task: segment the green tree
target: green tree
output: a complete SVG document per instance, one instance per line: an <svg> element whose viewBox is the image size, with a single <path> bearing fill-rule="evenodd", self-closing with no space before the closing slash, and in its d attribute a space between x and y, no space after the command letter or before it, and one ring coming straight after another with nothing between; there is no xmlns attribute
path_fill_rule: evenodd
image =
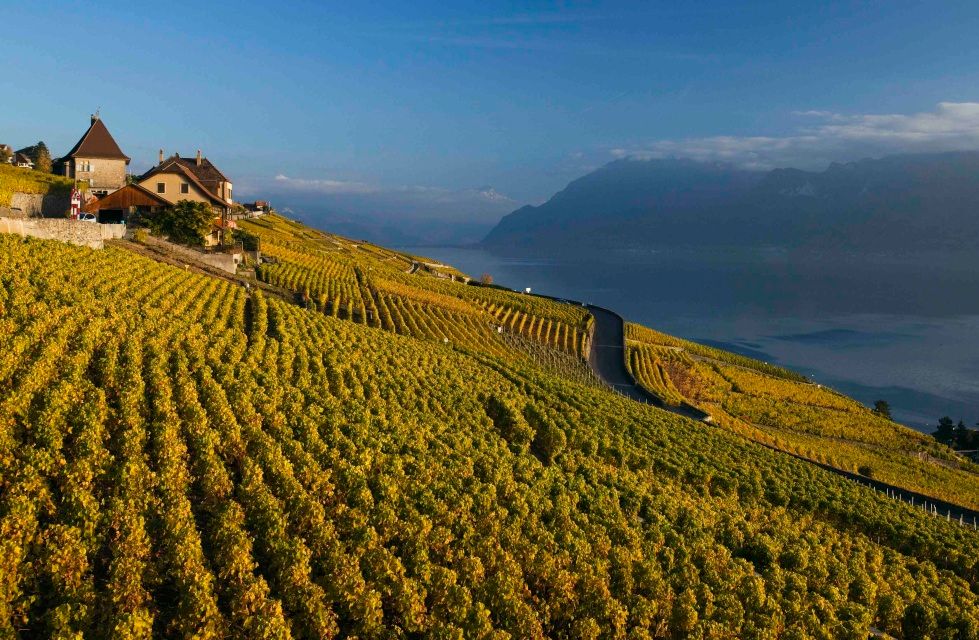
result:
<svg viewBox="0 0 979 640"><path fill-rule="evenodd" d="M930 638L935 629L936 624L934 612L929 608L918 602L914 602L905 611L902 622L902 629L904 640L926 640Z"/></svg>
<svg viewBox="0 0 979 640"><path fill-rule="evenodd" d="M884 400L877 400L874 404L873 412L878 415L882 417L887 419L891 419L891 410L890 406L888 402Z"/></svg>
<svg viewBox="0 0 979 640"><path fill-rule="evenodd" d="M532 451L546 464L550 464L566 447L567 443L567 439L564 431L560 428L550 422L547 422L537 429L535 437L532 443Z"/></svg>
<svg viewBox="0 0 979 640"><path fill-rule="evenodd" d="M183 244L200 246L204 244L206 236L210 230L215 217L213 211L206 203L182 200L155 215L149 217L149 224L155 233L167 236L171 241Z"/></svg>
<svg viewBox="0 0 979 640"><path fill-rule="evenodd" d="M34 162L34 169L39 172L48 173L52 172L52 159L49 150L43 141L39 141L34 147L34 153L32 158Z"/></svg>
<svg viewBox="0 0 979 640"><path fill-rule="evenodd" d="M257 250L260 246L260 241L259 236L244 229L234 229L232 233L232 237L235 242L241 242L244 250L251 251Z"/></svg>
<svg viewBox="0 0 979 640"><path fill-rule="evenodd" d="M954 442L955 436L955 423L950 417L944 416L939 420L937 428L932 434L935 439L944 444L950 445Z"/></svg>

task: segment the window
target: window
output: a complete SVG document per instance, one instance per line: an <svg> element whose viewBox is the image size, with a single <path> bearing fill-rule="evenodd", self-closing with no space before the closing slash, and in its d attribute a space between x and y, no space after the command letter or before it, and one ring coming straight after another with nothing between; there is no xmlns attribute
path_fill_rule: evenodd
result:
<svg viewBox="0 0 979 640"><path fill-rule="evenodd" d="M162 182L158 182L156 186L156 192L160 194L162 194L166 193L166 184Z"/></svg>
<svg viewBox="0 0 979 640"><path fill-rule="evenodd" d="M189 192L189 184L185 182L181 184L180 189L180 193L183 194L188 194Z"/></svg>

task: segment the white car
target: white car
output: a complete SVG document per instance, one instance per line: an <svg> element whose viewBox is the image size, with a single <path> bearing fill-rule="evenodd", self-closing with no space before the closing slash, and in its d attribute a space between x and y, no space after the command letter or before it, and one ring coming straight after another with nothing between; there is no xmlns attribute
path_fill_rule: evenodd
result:
<svg viewBox="0 0 979 640"><path fill-rule="evenodd" d="M97 222L97 218L94 214L90 213L80 213L78 217L78 221L90 222L94 223Z"/></svg>

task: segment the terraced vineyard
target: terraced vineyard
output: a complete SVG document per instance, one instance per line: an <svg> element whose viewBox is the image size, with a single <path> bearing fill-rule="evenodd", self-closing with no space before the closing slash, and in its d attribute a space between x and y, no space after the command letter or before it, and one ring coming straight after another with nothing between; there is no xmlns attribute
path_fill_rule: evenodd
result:
<svg viewBox="0 0 979 640"><path fill-rule="evenodd" d="M256 221L246 220L239 225L262 239L263 253L276 262L259 266L258 275L264 281L307 297L325 314L413 337L445 342L470 350L482 351L493 355L528 358L526 350L513 348L516 342L502 339L501 333L516 333L548 347L583 359L588 350L589 315L582 308L491 287L474 286L453 278L439 277L430 270L412 270L412 265L430 261L307 229L275 214Z"/></svg>
<svg viewBox="0 0 979 640"><path fill-rule="evenodd" d="M4 163L0 163L0 206L9 206L14 193L19 193L49 195L68 195L73 187L73 181L52 174L14 166ZM87 190L87 184L82 183L78 186L83 191Z"/></svg>
<svg viewBox="0 0 979 640"><path fill-rule="evenodd" d="M3 236L0 240L0 385L7 390L0 402L0 635L7 637L290 637L599 638L710 637L866 638L872 626L902 638L975 638L979 632L979 533L932 517L740 438L557 376L531 363L380 331L111 248L99 251Z"/></svg>
<svg viewBox="0 0 979 640"><path fill-rule="evenodd" d="M979 466L960 457L934 439L880 417L856 401L775 366L673 338L637 325L629 325L627 362L638 382L673 405L685 400L709 413L717 424L752 439L845 470L860 473L891 484L975 509L979 508Z"/></svg>

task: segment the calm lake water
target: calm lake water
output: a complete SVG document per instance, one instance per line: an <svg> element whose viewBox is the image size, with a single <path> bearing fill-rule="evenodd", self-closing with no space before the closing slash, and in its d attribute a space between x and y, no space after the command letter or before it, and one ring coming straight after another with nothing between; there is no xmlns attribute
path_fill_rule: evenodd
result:
<svg viewBox="0 0 979 640"><path fill-rule="evenodd" d="M787 366L869 404L880 398L890 402L896 419L927 432L943 414L975 425L979 414L979 258L865 256L800 254L776 251L745 253L673 250L584 259L524 259L505 257L474 249L419 247L405 249L452 265L475 277L488 272L501 285L590 302L615 309L627 318L662 331Z"/></svg>

